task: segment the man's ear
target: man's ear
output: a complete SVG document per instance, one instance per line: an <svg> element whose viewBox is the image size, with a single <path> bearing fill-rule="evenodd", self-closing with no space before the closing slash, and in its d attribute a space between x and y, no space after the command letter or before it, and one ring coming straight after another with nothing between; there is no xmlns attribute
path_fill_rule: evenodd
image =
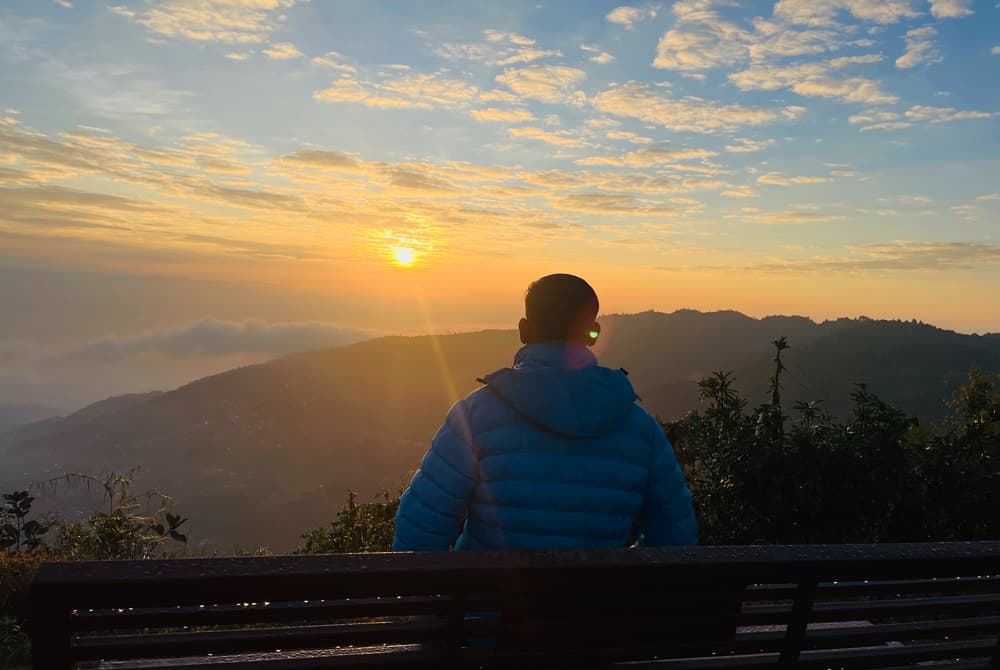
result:
<svg viewBox="0 0 1000 670"><path fill-rule="evenodd" d="M531 339L531 326L526 318L521 318L518 324L519 335L521 343L527 345Z"/></svg>
<svg viewBox="0 0 1000 670"><path fill-rule="evenodd" d="M601 331L601 327L599 323L595 321L591 326L588 332L586 341L587 345L591 347L595 345L599 335Z"/></svg>

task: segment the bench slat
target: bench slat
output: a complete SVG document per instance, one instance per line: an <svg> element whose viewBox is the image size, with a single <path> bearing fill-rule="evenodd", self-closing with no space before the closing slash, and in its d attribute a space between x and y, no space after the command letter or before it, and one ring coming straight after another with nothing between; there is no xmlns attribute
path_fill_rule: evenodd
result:
<svg viewBox="0 0 1000 670"><path fill-rule="evenodd" d="M77 660L168 657L247 652L336 647L346 645L394 644L428 642L441 638L447 624L437 618L413 622L321 625L296 627L260 628L246 630L98 636L85 636L74 639L73 654Z"/></svg>
<svg viewBox="0 0 1000 670"><path fill-rule="evenodd" d="M1000 635L1000 616L989 617L954 619L905 623L878 624L870 626L815 630L807 631L806 645L813 649L858 646L875 642L912 640L950 636L961 637L992 635Z"/></svg>
<svg viewBox="0 0 1000 670"><path fill-rule="evenodd" d="M881 667L891 663L916 663L936 660L989 657L996 645L996 640L948 642L906 645L896 647L882 646L874 648L803 652L800 658L798 667L803 670L824 669L832 667L855 668Z"/></svg>
<svg viewBox="0 0 1000 670"><path fill-rule="evenodd" d="M281 623L299 621L394 616L445 614L449 599L440 596L426 597L366 599L259 604L246 606L236 605L181 606L170 608L154 608L118 611L114 610L78 611L73 619L73 628L78 631L191 626L215 626L266 623Z"/></svg>
<svg viewBox="0 0 1000 670"><path fill-rule="evenodd" d="M910 616L934 614L949 614L961 612L989 614L1000 613L1000 594L984 594L947 597L917 598L893 600L855 601L831 603L817 603L810 614L810 620L820 622L891 616Z"/></svg>

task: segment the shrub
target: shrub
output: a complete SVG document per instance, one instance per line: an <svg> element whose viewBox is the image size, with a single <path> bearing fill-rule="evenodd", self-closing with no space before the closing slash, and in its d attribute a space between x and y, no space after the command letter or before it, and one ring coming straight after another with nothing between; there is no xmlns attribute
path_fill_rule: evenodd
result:
<svg viewBox="0 0 1000 670"><path fill-rule="evenodd" d="M321 528L306 532L303 536L303 544L295 553L308 554L391 551L393 537L395 515L399 505L399 499L390 497L388 491L383 490L370 502L356 504L356 492L349 491L346 506L338 513L335 521L327 528Z"/></svg>

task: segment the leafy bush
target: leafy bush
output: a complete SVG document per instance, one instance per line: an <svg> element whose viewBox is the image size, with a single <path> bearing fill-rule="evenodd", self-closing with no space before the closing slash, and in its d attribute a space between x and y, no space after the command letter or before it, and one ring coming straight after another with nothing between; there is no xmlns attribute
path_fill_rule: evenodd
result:
<svg viewBox="0 0 1000 670"><path fill-rule="evenodd" d="M335 521L327 528L321 528L306 532L303 536L303 544L295 553L310 554L390 551L394 532L394 518L399 505L399 499L390 497L388 491L383 490L370 502L356 504L356 492L349 491L346 506L338 513Z"/></svg>
<svg viewBox="0 0 1000 670"><path fill-rule="evenodd" d="M102 480L76 474L66 478L72 482L82 480L89 484L96 481L102 488L109 507L107 512L95 512L83 521L75 523L59 522L53 550L65 560L137 560L169 555L165 547L171 540L185 544L188 538L178 530L188 520L171 512L173 501L168 495L147 491L145 511L138 497L131 492L134 471L123 474L109 473Z"/></svg>
<svg viewBox="0 0 1000 670"><path fill-rule="evenodd" d="M0 509L0 549L7 549L15 551L33 551L41 547L43 536L49 531L49 526L42 523L35 519L28 519L34 499L27 491L16 491L10 494L3 494L3 505Z"/></svg>
<svg viewBox="0 0 1000 670"><path fill-rule="evenodd" d="M700 382L701 397L708 402L707 407L665 427L687 472L705 544L821 543L996 539L1000 536L1000 472L1000 376L973 373L951 405L952 414L943 425L931 430L882 401L861 384L852 395L853 412L845 422L836 421L813 403L797 403L790 418L782 408L780 394L781 352L788 344L779 340L771 402L747 411L747 402L733 388L731 374L719 372Z"/></svg>

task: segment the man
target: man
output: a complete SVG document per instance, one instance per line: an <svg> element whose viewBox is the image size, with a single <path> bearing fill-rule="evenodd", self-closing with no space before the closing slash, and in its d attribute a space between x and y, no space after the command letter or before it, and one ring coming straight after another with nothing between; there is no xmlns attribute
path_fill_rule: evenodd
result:
<svg viewBox="0 0 1000 670"><path fill-rule="evenodd" d="M635 402L635 392L623 371L600 367L590 350L600 333L598 296L582 278L558 273L532 282L525 296L525 317L519 321L520 341L525 345L515 356L514 367L501 369L482 378L484 386L453 406L401 500L396 522L393 550L408 551L625 547L636 537L645 546L688 545L697 543L697 527L684 475L658 422Z"/></svg>

